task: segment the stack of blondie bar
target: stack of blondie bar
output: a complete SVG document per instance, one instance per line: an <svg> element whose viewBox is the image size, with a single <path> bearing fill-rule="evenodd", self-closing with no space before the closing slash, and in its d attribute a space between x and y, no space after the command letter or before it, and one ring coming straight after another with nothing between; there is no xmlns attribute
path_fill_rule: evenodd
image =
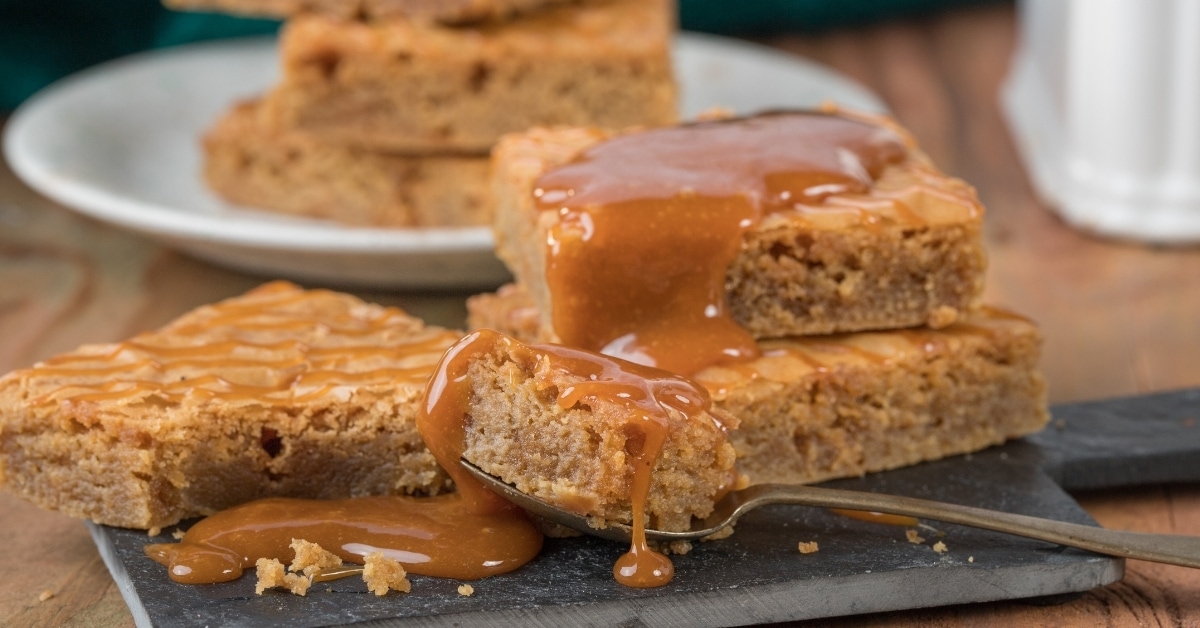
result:
<svg viewBox="0 0 1200 628"><path fill-rule="evenodd" d="M656 342L687 353L710 341L709 323L724 316L743 332L746 344L684 373L707 387L717 407L741 421L731 435L740 471L752 482L808 482L867 473L976 450L1040 429L1048 419L1042 379L1036 370L1041 341L1036 326L1021 316L981 305L985 267L981 230L984 211L972 187L937 170L909 134L889 120L828 111L781 113L627 134L590 129L540 129L504 137L493 152L498 254L517 278L517 284L471 299L469 327L497 329L525 339L572 343L598 337L590 348L655 363ZM695 269L709 257L692 253L704 247L728 251L729 262L717 268L707 304L686 301L682 317L662 322L692 290L685 285L709 281ZM732 228L733 241L716 246L705 216L760 205ZM590 327L617 319L609 336L594 336ZM662 330L690 317L689 328ZM853 137L861 146L840 143L835 137ZM878 157L875 164L859 160L859 154ZM656 157L631 166L649 151Z"/></svg>
<svg viewBox="0 0 1200 628"><path fill-rule="evenodd" d="M280 34L282 81L259 99L234 105L204 137L205 176L211 188L231 202L285 213L334 219L348 224L384 226L456 226L489 224L491 209L486 186L489 150L501 135L540 125L586 125L612 129L672 123L676 117L676 92L670 60L670 37L674 27L674 4L668 0L166 0L172 7L288 18Z"/></svg>

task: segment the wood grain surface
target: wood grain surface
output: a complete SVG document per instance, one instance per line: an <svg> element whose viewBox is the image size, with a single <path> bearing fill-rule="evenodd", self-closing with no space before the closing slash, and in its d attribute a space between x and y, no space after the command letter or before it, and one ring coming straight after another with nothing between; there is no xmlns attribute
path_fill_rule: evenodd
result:
<svg viewBox="0 0 1200 628"><path fill-rule="evenodd" d="M976 185L988 210L985 231L990 257L988 300L1024 312L1039 322L1047 338L1043 366L1053 402L1082 400L1200 385L1200 247L1158 248L1097 238L1069 229L1034 197L996 103L1015 41L1013 7L1001 4L814 37L782 36L764 43L826 63L877 91L940 166ZM267 279L229 271L173 253L141 237L92 222L36 195L0 165L0 373L85 343L114 341L157 326L198 305L243 292ZM0 493L0 544L6 548L6 569L0 571L0 626L132 626L132 619L81 523ZM1052 606L1021 601L913 611L813 622L817 625L918 626L1200 626L1200 571L1130 561L1125 580ZM1200 485L1144 487L1079 495L1081 503L1106 527L1200 535ZM458 325L464 316L463 294L358 293L366 299L398 305L437 324Z"/></svg>

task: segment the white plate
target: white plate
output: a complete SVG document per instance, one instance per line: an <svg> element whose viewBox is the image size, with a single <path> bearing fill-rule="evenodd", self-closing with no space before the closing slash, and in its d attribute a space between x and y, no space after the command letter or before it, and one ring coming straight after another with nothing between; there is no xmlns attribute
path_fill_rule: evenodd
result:
<svg viewBox="0 0 1200 628"><path fill-rule="evenodd" d="M260 274L329 284L400 288L420 287L471 288L496 286L507 278L507 272L492 253L492 238L488 228L420 229L352 228L321 220L292 218L230 205L208 192L200 177L199 137L234 100L260 94L278 79L278 62L274 40L255 39L204 43L140 54L103 64L57 82L22 105L9 121L4 146L7 161L21 178L46 196L99 220L140 232L170 246L217 264ZM685 118L717 105L743 113L782 108L810 107L827 100L871 112L885 109L872 93L826 67L760 46L712 36L681 34L676 41L675 56Z"/></svg>

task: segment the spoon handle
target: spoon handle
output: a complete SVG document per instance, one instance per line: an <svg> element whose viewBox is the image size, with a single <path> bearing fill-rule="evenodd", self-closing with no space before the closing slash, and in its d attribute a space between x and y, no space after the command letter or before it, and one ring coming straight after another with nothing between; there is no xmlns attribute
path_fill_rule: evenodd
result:
<svg viewBox="0 0 1200 628"><path fill-rule="evenodd" d="M1196 568L1200 568L1200 537L1120 531L1041 518L907 497L799 485L763 484L744 489L744 499L737 510L738 515L758 506L775 503L799 504L831 508L851 509L917 517L1006 533L1092 551L1103 554Z"/></svg>

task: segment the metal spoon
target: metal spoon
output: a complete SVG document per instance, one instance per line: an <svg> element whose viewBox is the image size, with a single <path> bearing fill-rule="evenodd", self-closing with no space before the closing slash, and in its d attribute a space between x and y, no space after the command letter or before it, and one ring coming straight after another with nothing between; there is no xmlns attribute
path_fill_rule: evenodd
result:
<svg viewBox="0 0 1200 628"><path fill-rule="evenodd" d="M1200 568L1200 537L1156 534L1112 530L972 507L899 496L799 485L775 484L758 484L729 494L715 505L712 515L685 531L646 530L646 538L658 540L691 540L703 538L734 524L740 516L758 507L771 504L790 504L911 516L1006 533L1092 551L1106 555ZM563 509L522 492L462 459L462 466L489 488L535 515L584 533L612 540L629 542L632 528L625 524L609 522L605 528L597 529L588 525L589 518Z"/></svg>

